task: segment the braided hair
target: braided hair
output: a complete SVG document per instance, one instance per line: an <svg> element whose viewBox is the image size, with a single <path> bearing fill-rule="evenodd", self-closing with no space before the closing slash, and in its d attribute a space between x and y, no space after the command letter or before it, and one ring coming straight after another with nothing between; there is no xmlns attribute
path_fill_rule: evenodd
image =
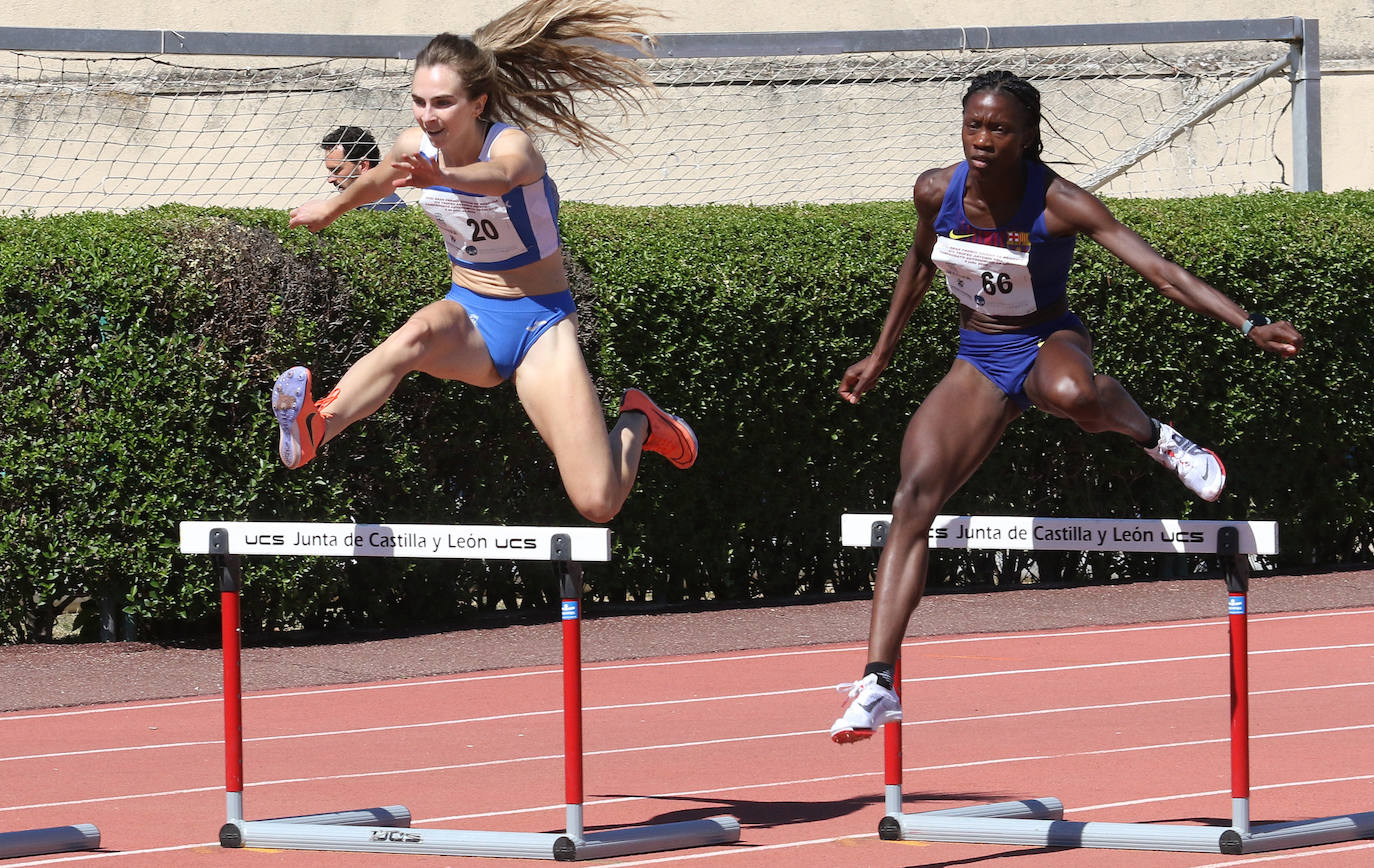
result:
<svg viewBox="0 0 1374 868"><path fill-rule="evenodd" d="M433 38L416 56L415 68L445 65L458 72L469 99L487 96L483 116L555 134L577 147L606 150L616 147L614 139L576 116L576 97L579 92L597 92L627 109L639 106L641 92L653 92L654 85L634 58L618 56L595 44L596 40L617 43L643 52L654 40L634 19L654 13L614 0L528 0L477 29L471 38L444 33Z"/></svg>
<svg viewBox="0 0 1374 868"><path fill-rule="evenodd" d="M1041 116L1041 104L1040 93L1029 81L1007 70L995 70L979 74L973 78L968 89L963 96L961 104L966 107L970 99L978 92L1006 93L1016 100L1027 112L1032 139L1026 150L1027 156L1038 162L1042 162L1043 143L1040 132Z"/></svg>

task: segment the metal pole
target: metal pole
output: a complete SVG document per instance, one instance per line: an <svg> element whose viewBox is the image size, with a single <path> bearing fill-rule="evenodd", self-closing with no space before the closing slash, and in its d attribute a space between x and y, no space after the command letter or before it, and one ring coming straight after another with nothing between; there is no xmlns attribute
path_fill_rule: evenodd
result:
<svg viewBox="0 0 1374 868"><path fill-rule="evenodd" d="M556 562L555 569L560 587L563 646L565 780L566 834L576 844L584 844L583 803L583 778L582 755L583 751L580 632L581 614L581 571L577 565L566 562Z"/></svg>
<svg viewBox="0 0 1374 868"><path fill-rule="evenodd" d="M884 762L885 774L885 811L888 816L899 815L903 812L903 795L902 766L903 760L901 720L884 724L885 752ZM902 693L901 652L900 644L893 671L893 687L900 701Z"/></svg>
<svg viewBox="0 0 1374 868"><path fill-rule="evenodd" d="M226 826L241 822L243 817L242 701L240 592L242 585L240 556L229 554L227 531L217 528L210 532L210 548L219 577L222 615L221 620L222 640L226 800Z"/></svg>
<svg viewBox="0 0 1374 868"><path fill-rule="evenodd" d="M1248 652L1247 627L1248 563L1243 555L1239 553L1238 531L1231 526L1218 531L1218 553L1221 559L1224 578L1228 589L1228 623L1230 653L1231 726L1230 730L1231 762L1232 827L1242 836L1250 835L1249 800L1250 796L1248 726Z"/></svg>
<svg viewBox="0 0 1374 868"><path fill-rule="evenodd" d="M1294 189L1300 192L1319 191L1323 190L1320 82L1321 77L1318 20L1299 18L1301 40L1293 43L1290 49L1291 85L1293 106L1292 127L1294 171Z"/></svg>
<svg viewBox="0 0 1374 868"><path fill-rule="evenodd" d="M1230 594L1228 599L1231 669L1231 700L1232 826L1244 836L1250 833L1249 806L1250 790L1248 736L1247 595L1242 592Z"/></svg>

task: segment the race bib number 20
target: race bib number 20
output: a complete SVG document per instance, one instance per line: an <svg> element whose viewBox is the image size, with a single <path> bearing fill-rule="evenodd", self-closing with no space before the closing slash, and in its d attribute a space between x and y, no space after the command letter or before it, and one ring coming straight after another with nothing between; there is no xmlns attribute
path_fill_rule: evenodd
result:
<svg viewBox="0 0 1374 868"><path fill-rule="evenodd" d="M501 262L525 252L526 247L508 218L505 204L498 199L451 194L435 198L425 203L425 208L443 233L451 254L454 258L475 263Z"/></svg>

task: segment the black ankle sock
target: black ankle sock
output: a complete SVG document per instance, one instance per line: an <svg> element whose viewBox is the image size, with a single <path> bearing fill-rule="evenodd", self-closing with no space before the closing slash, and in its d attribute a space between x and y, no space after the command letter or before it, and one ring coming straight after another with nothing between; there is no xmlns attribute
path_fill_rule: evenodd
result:
<svg viewBox="0 0 1374 868"><path fill-rule="evenodd" d="M864 670L864 678L870 674L875 674L879 685L889 690L893 690L894 680L894 668L891 664L876 662L867 664Z"/></svg>
<svg viewBox="0 0 1374 868"><path fill-rule="evenodd" d="M1153 449L1159 442L1161 431L1161 423L1157 420L1151 417L1151 433L1147 441L1138 443L1145 449Z"/></svg>

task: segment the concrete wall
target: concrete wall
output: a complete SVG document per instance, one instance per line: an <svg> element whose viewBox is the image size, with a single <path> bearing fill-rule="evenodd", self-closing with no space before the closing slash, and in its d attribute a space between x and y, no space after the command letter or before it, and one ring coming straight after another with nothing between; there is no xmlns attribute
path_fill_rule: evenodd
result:
<svg viewBox="0 0 1374 868"><path fill-rule="evenodd" d="M1363 53L1367 58L1374 49L1374 4L1367 0L1298 0L1285 4L1255 0L1214 0L1202 5L1193 0L1099 0L1089 5L1071 0L1041 0L1028 17L1025 3L991 0L981 4L976 15L955 4L940 4L922 0L869 0L848 4L822 0L643 0L642 5L665 13L661 32L706 32L895 29L987 25L1014 25L1280 17L1294 15L1322 20L1324 41L1337 53ZM309 33L424 34L446 30L464 33L517 4L514 0L497 0L481 5L452 4L437 14L435 4L418 0L295 0L289 4L271 0L241 0L178 10L156 0L67 0L59 5L46 0L10 0L0 24L13 26L136 28Z"/></svg>
<svg viewBox="0 0 1374 868"><path fill-rule="evenodd" d="M856 4L838 4L831 0L658 0L645 3L668 16L654 29L664 32L800 31L965 27L1010 25L1278 17L1294 15L1320 20L1324 77L1322 81L1324 189L1374 188L1374 163L1369 142L1374 139L1374 0L1299 0L1280 6L1260 0L1215 0L1203 6L1192 0L1099 0L1091 5L1065 0L1042 0L1028 17L1025 3L987 0L975 15L955 4L937 4L924 0L870 0ZM313 33L427 34L444 30L467 33L484 21L515 5L514 0L500 0L479 6L453 4L437 15L434 3L406 0L361 3L356 0L256 0L191 6L170 12L165 3L148 0L70 0L59 5L47 0L10 0L0 18L0 26L76 27Z"/></svg>

